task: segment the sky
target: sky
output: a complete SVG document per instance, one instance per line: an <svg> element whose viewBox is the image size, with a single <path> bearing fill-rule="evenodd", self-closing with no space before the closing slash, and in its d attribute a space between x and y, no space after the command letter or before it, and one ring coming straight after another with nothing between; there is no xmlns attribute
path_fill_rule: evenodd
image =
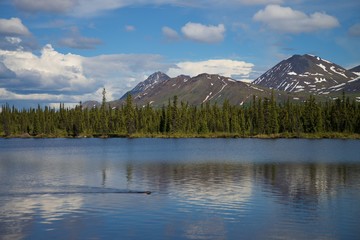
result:
<svg viewBox="0 0 360 240"><path fill-rule="evenodd" d="M174 0L0 0L0 105L7 103L20 107L33 107L39 104L57 107L61 101L69 106L89 100L102 101L102 88L106 88L107 100L115 100L156 71L161 71L172 77L182 74L193 76L203 73L218 74L239 80L251 81L282 60L296 54L313 54L348 68L360 65L360 1L355 0L336 1L332 0Z"/></svg>

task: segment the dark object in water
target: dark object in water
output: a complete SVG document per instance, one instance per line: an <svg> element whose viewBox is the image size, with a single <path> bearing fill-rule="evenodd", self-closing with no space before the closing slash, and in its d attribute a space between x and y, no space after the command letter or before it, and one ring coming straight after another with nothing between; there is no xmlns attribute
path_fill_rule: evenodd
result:
<svg viewBox="0 0 360 240"><path fill-rule="evenodd" d="M116 192L113 193L129 193L144 194L149 195L153 192L149 191L120 191Z"/></svg>
<svg viewBox="0 0 360 240"><path fill-rule="evenodd" d="M59 195L78 194L144 194L149 195L153 192L149 191L53 191L49 191L45 192L34 192L14 193L6 194L8 197L8 195L15 196L19 196L38 195Z"/></svg>

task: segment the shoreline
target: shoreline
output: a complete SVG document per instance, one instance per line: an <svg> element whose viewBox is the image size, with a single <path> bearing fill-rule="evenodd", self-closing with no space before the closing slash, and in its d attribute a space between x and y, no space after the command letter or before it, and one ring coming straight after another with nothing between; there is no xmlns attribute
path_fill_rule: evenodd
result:
<svg viewBox="0 0 360 240"><path fill-rule="evenodd" d="M360 140L360 134L354 133L345 133L332 132L328 133L289 133L269 134L247 135L224 133L195 134L182 134L178 133L168 134L144 134L140 133L130 134L92 134L76 136L56 135L49 135L43 134L37 135L23 134L19 134L7 136L0 136L0 138L5 139L19 138L20 139L30 139L28 138L37 139L64 138L75 139L98 138L106 139L109 138L130 138L128 139L137 138L162 138L166 139L205 138L213 139L217 138L221 138L225 139L230 138L240 138L247 139L245 138L266 139L339 139Z"/></svg>

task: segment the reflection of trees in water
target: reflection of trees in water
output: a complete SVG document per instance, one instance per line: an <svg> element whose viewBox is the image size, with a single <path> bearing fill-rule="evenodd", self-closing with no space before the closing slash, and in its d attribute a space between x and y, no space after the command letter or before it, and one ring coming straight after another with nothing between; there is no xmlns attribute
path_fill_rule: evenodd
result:
<svg viewBox="0 0 360 240"><path fill-rule="evenodd" d="M251 180L252 174L252 166L243 164L219 163L202 163L198 164L150 164L138 166L133 168L127 167L127 169L131 169L133 177L138 181L141 179L149 184L152 191L163 193L171 193L186 202L201 205L208 204L213 207L230 208L230 207L237 208L236 204L242 204L247 201L251 195L252 189L252 184Z"/></svg>
<svg viewBox="0 0 360 240"><path fill-rule="evenodd" d="M264 187L265 192L269 192L278 196L282 199L296 203L304 203L309 202L318 203L320 199L329 197L334 194L337 194L339 187L360 186L360 165L338 164L253 164L222 163L218 163L180 164L143 164L135 166L127 166L127 171L128 181L133 178L133 182L145 182L146 187L161 193L166 193L170 192L181 196L193 202L200 201L227 204L244 201L251 196L253 185L260 185Z"/></svg>
<svg viewBox="0 0 360 240"><path fill-rule="evenodd" d="M254 176L256 180L265 183L263 186L271 192L295 203L318 202L324 197L328 197L337 193L339 187L348 187L360 183L360 165L330 164L265 164L263 165L254 165Z"/></svg>

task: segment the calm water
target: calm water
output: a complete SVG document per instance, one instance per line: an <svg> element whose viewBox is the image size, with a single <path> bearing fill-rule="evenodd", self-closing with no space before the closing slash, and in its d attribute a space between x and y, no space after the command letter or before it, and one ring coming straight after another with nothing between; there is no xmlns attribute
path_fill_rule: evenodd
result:
<svg viewBox="0 0 360 240"><path fill-rule="evenodd" d="M0 139L0 239L7 239L291 239L360 239L360 141L344 140L277 140L242 139ZM150 195L128 192L151 191Z"/></svg>

